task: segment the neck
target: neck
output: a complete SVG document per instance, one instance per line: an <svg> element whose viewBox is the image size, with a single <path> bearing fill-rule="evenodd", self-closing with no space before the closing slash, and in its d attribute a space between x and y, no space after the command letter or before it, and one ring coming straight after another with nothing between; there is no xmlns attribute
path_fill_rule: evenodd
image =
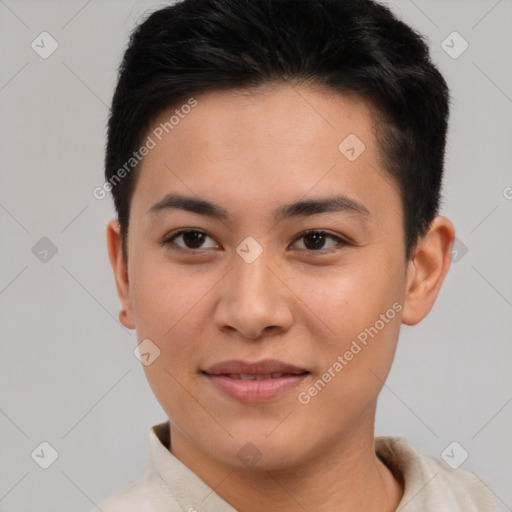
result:
<svg viewBox="0 0 512 512"><path fill-rule="evenodd" d="M270 509L274 512L303 512L310 509L319 512L350 512L364 510L368 512L395 512L403 494L402 485L376 455L374 447L373 418L368 429L361 430L362 425L355 425L343 440L331 443L312 457L288 468L270 471L240 469L225 465L212 458L184 437L178 429L172 426L172 453L213 489L223 499L240 512L257 512Z"/></svg>

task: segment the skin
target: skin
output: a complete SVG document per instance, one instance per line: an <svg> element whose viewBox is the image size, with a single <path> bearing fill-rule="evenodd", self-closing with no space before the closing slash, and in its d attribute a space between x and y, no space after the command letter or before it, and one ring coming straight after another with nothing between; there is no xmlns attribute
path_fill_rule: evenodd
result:
<svg viewBox="0 0 512 512"><path fill-rule="evenodd" d="M149 337L162 353L144 372L171 425L171 452L239 511L395 511L403 494L402 484L376 456L374 448L374 423L377 398L391 367L401 324L416 325L430 312L447 272L455 234L453 225L446 217L436 217L409 261L405 259L402 203L397 186L384 169L376 139L373 112L363 99L340 95L311 86L280 85L253 93L241 90L209 93L197 97L198 105L144 158L132 199L128 240L128 262L122 257L119 223L114 219L107 227L108 247L122 309L120 319L127 328L136 329L139 342ZM267 403L243 403L219 392L199 371L226 359L258 360L274 358L308 369L311 373L297 388ZM403 309L306 405L299 403L297 395L315 383L366 327L372 326L397 301ZM274 222L272 213L276 207L302 199L327 197L339 192L365 205L370 214L366 216L347 211L322 213ZM147 211L170 192L200 197L219 204L229 211L230 220L220 220L177 209L152 214ZM191 245L182 236L174 239L176 249L161 243L180 227L204 231L203 244ZM352 163L337 148L349 134L355 134L367 147ZM249 264L235 250L250 235L263 247L262 255ZM327 236L319 248L301 234L307 229L323 230L350 242L344 246ZM255 466L248 467L236 454L250 441L262 456ZM155 121L155 126L172 116L173 108Z"/></svg>

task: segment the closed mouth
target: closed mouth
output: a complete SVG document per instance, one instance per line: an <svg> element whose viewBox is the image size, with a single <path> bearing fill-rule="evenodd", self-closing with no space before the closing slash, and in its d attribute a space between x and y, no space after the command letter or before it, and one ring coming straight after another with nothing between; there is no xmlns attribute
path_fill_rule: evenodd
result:
<svg viewBox="0 0 512 512"><path fill-rule="evenodd" d="M237 380L260 380L275 379L285 377L292 377L300 375L305 375L310 372L305 371L298 373L283 373L277 372L269 374L242 374L238 373L216 374L209 374L206 372L202 372L208 375L215 376L222 376Z"/></svg>

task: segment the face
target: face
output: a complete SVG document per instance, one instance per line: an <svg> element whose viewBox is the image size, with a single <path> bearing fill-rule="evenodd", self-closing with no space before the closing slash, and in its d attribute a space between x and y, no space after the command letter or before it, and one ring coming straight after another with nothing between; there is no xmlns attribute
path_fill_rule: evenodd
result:
<svg viewBox="0 0 512 512"><path fill-rule="evenodd" d="M381 165L372 112L364 100L302 86L281 86L252 94L236 91L208 93L197 97L194 108L184 109L168 134L157 128L170 119L176 108L162 114L149 134L156 144L143 160L131 203L127 263L122 259L116 222L110 224L109 245L126 326L136 329L139 343L145 341L152 362L144 367L150 385L171 422L172 435L219 462L236 467L247 466L247 455L259 458L258 469L290 467L372 432L376 399L392 363L401 322L415 323L428 312L435 298L437 284L413 306L413 291L421 265L405 260L402 204L398 189ZM445 265L433 274L442 280ZM179 201L178 195L194 201Z"/></svg>

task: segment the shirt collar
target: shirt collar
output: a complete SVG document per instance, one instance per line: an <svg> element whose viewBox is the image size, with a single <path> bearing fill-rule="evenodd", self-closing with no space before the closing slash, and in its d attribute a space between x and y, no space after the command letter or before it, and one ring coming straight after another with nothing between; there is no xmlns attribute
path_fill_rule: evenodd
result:
<svg viewBox="0 0 512 512"><path fill-rule="evenodd" d="M407 439L399 437L375 437L375 451L383 462L404 485L404 494L397 510L407 512L437 512L462 510L461 505L466 512L488 512L496 510L491 494L481 479L471 472L456 470L444 466L442 461L420 453ZM151 427L147 464L149 481L162 481L185 511L218 512L237 512L190 469L170 452L170 423L168 421Z"/></svg>
<svg viewBox="0 0 512 512"><path fill-rule="evenodd" d="M185 511L218 512L237 512L190 469L169 451L170 441L170 423L168 421L151 427L150 440L147 463L149 480L156 477L162 479L174 497Z"/></svg>

